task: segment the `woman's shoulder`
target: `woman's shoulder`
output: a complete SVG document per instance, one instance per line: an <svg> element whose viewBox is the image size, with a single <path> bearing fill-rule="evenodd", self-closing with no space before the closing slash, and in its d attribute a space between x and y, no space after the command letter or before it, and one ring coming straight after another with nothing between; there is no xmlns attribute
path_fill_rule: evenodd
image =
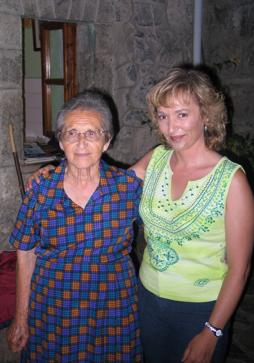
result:
<svg viewBox="0 0 254 363"><path fill-rule="evenodd" d="M239 170L244 173L245 173L244 168L238 163L234 161L233 161L226 156L222 156L218 164L220 166L224 168L230 173L234 173Z"/></svg>
<svg viewBox="0 0 254 363"><path fill-rule="evenodd" d="M161 144L154 148L152 156L152 159L161 159L161 158L170 156L173 152L173 150Z"/></svg>
<svg viewBox="0 0 254 363"><path fill-rule="evenodd" d="M158 145L154 150L151 156L151 158L147 166L147 173L154 172L155 170L158 171L166 167L172 155L173 151L173 150L168 148L163 145Z"/></svg>
<svg viewBox="0 0 254 363"><path fill-rule="evenodd" d="M159 145L154 148L146 153L143 157L134 164L130 169L134 170L137 176L143 180L144 180L146 173L147 169L151 162L154 162L155 159L159 158L163 155L167 155L169 154L169 150L164 147L166 146L160 145Z"/></svg>

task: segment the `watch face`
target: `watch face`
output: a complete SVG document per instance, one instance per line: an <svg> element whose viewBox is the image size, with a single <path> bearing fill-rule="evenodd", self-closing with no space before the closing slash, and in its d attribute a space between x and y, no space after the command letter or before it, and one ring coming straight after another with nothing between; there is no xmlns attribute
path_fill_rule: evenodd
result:
<svg viewBox="0 0 254 363"><path fill-rule="evenodd" d="M222 332L219 328L215 333L217 337L222 336Z"/></svg>

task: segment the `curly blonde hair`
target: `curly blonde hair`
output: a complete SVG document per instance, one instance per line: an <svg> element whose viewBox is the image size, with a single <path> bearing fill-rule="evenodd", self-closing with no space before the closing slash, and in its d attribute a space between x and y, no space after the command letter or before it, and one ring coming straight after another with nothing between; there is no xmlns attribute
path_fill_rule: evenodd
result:
<svg viewBox="0 0 254 363"><path fill-rule="evenodd" d="M228 121L228 117L223 94L216 89L209 76L203 71L192 68L178 67L174 67L169 73L166 78L160 81L154 86L150 90L147 95L148 110L151 118L158 132L162 142L168 147L168 142L158 129L158 124L156 115L158 106L169 107L172 99L181 97L186 102L190 101L190 99L194 99L199 106L201 115L204 121L204 131L205 143L208 148L214 150L218 150L223 144L226 132L226 125Z"/></svg>

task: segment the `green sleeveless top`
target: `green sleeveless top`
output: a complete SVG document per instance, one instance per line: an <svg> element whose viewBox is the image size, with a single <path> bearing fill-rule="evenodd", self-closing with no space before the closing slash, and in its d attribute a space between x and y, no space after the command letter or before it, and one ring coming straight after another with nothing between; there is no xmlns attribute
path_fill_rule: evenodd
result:
<svg viewBox="0 0 254 363"><path fill-rule="evenodd" d="M209 174L199 180L189 181L181 197L173 201L170 194L172 173L169 162L173 152L172 150L168 150L163 146L158 146L155 150L149 163L146 174L140 208L140 213L145 226L145 238L147 243L140 271L140 278L144 286L150 291L158 296L172 300L194 302L204 302L216 300L227 270L225 251L225 204L228 191L233 175L241 167L223 156Z"/></svg>

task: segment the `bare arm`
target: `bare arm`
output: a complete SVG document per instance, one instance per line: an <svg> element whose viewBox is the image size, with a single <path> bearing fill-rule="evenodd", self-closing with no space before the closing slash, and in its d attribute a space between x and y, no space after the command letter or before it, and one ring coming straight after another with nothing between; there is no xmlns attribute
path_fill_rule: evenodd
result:
<svg viewBox="0 0 254 363"><path fill-rule="evenodd" d="M228 272L225 278L214 308L210 317L209 322L216 327L223 328L230 318L235 310L242 294L249 272L253 245L254 227L254 205L253 196L244 173L238 170L232 181L229 191L227 200L225 224L226 224L226 248L228 268ZM195 337L189 344L185 352L183 362L210 362L218 339L205 327L200 334Z"/></svg>
<svg viewBox="0 0 254 363"><path fill-rule="evenodd" d="M7 332L7 339L10 349L14 352L18 352L22 350L26 344L29 335L28 328L28 312L29 306L30 288L31 278L34 270L36 259L36 255L34 254L34 250L26 251L22 251L18 250L17 253L16 278L16 310L14 319Z"/></svg>
<svg viewBox="0 0 254 363"><path fill-rule="evenodd" d="M146 153L143 157L132 166L131 165L130 169L134 170L136 174L140 179L144 180L145 175L147 167L151 158L153 151L154 150L150 150L150 151Z"/></svg>

